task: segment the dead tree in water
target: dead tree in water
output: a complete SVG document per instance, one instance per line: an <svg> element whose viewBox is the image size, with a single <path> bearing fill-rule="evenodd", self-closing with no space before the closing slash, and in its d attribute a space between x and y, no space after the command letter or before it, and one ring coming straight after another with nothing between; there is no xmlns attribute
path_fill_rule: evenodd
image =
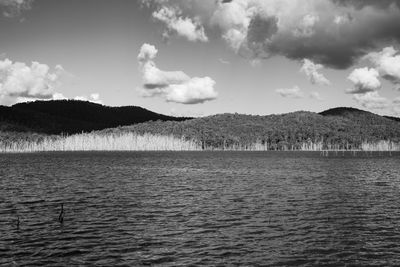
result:
<svg viewBox="0 0 400 267"><path fill-rule="evenodd" d="M58 219L58 220L62 225L64 218L64 214L63 203L61 203L61 209Z"/></svg>

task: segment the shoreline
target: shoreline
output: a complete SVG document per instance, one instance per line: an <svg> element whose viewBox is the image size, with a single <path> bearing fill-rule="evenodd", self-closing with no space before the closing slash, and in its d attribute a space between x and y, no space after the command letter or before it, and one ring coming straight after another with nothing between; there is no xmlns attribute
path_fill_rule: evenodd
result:
<svg viewBox="0 0 400 267"><path fill-rule="evenodd" d="M46 150L24 151L0 151L0 154L23 154L46 153L94 153L98 152L101 153L114 152L123 153L138 152L151 153L155 152L160 153L167 153L171 152L178 153L192 153L196 152L200 153L207 152L226 153L235 152L263 153L267 152L268 153L318 153L322 155L326 155L333 154L337 155L340 154L359 154L386 153L390 154L392 153L396 153L400 154L400 150L233 150L225 149L227 150L209 149L205 149L203 150Z"/></svg>

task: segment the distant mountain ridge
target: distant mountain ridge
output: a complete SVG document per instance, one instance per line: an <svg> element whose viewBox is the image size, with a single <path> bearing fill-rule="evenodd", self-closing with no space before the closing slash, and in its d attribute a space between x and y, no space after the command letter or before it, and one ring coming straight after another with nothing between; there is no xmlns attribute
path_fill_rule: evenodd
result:
<svg viewBox="0 0 400 267"><path fill-rule="evenodd" d="M375 120L380 120L383 118L385 118L393 121L400 122L400 118L399 117L387 116L381 116L370 112L349 107L339 107L335 108L329 109L319 113L320 114L324 116L335 116L351 118L359 117L357 118L364 117L369 117L377 119Z"/></svg>
<svg viewBox="0 0 400 267"><path fill-rule="evenodd" d="M181 118L163 115L135 106L110 107L86 101L68 100L55 100L53 101L39 101L16 104L10 107L0 106L0 131L31 132L50 134L71 134L114 127L139 123L155 120L168 121L168 120L179 121L185 120L189 118Z"/></svg>
<svg viewBox="0 0 400 267"><path fill-rule="evenodd" d="M350 107L335 107L337 108L333 108L320 112L319 114L326 116L345 116L346 114L363 113L373 114L373 113L366 111ZM379 116L378 114L377 116Z"/></svg>

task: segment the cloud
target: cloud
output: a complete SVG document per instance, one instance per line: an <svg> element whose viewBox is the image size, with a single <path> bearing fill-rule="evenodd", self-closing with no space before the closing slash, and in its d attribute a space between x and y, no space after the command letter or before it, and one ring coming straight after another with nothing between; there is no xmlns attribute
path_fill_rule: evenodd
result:
<svg viewBox="0 0 400 267"><path fill-rule="evenodd" d="M52 99L53 100L61 100L68 99L61 93L57 92L53 94Z"/></svg>
<svg viewBox="0 0 400 267"><path fill-rule="evenodd" d="M338 14L340 15L335 15L334 19L334 23L340 26L345 24L351 22L352 18L349 14Z"/></svg>
<svg viewBox="0 0 400 267"><path fill-rule="evenodd" d="M354 94L353 99L358 103L365 108L373 110L381 110L390 107L390 101L387 99L379 95L378 92L374 91L375 92L368 92L364 94Z"/></svg>
<svg viewBox="0 0 400 267"><path fill-rule="evenodd" d="M323 101L324 100L318 92L311 92L310 94L310 98L315 99L319 101Z"/></svg>
<svg viewBox="0 0 400 267"><path fill-rule="evenodd" d="M51 98L46 99L42 99L35 97L27 97L19 96L15 98L9 99L7 104L11 104L27 102L39 101L39 100L43 101L58 100L64 100L68 99L61 93L56 92L56 93L53 94Z"/></svg>
<svg viewBox="0 0 400 267"><path fill-rule="evenodd" d="M138 55L138 59L140 63L145 63L149 61L152 61L156 56L158 52L158 51L155 47L155 46L145 43L146 44L143 44Z"/></svg>
<svg viewBox="0 0 400 267"><path fill-rule="evenodd" d="M54 89L60 85L60 77L64 70L63 70L62 66L58 65L52 71L48 65L36 62L32 62L30 66L20 62L13 62L8 59L0 60L0 95L12 97L22 97L44 99L51 99L55 93Z"/></svg>
<svg viewBox="0 0 400 267"><path fill-rule="evenodd" d="M300 20L299 25L298 27L294 29L293 34L297 37L309 37L315 34L315 32L314 28L319 21L320 20L318 15L311 14L307 14Z"/></svg>
<svg viewBox="0 0 400 267"><path fill-rule="evenodd" d="M20 15L22 11L31 9L31 5L33 1L34 0L0 0L0 9L2 12L3 16L10 18L19 16Z"/></svg>
<svg viewBox="0 0 400 267"><path fill-rule="evenodd" d="M143 87L140 91L141 91L142 96L147 97L160 96L164 97L167 102L172 102L186 104L197 104L216 99L218 95L214 87L215 85L215 81L209 77L195 77L191 78L185 73L181 71L164 71L159 69L156 65L154 61L158 51L154 46L147 44L143 44L138 55L138 59L141 71L142 71Z"/></svg>
<svg viewBox="0 0 400 267"><path fill-rule="evenodd" d="M163 38L169 38L170 34L174 33L187 39L194 42L196 41L207 42L208 40L203 27L197 18L192 19L187 17L182 17L182 11L177 7L173 7L163 6L152 13L153 18L165 24L166 28L163 34Z"/></svg>
<svg viewBox="0 0 400 267"><path fill-rule="evenodd" d="M294 98L298 99L300 98L304 98L304 94L298 86L294 86L293 88L281 89L276 89L275 91L283 97L288 98Z"/></svg>
<svg viewBox="0 0 400 267"><path fill-rule="evenodd" d="M309 80L312 84L323 85L330 85L330 82L323 74L319 73L319 70L323 69L323 65L314 63L310 60L304 58L303 63L303 64L300 70L302 72L307 76Z"/></svg>
<svg viewBox="0 0 400 267"><path fill-rule="evenodd" d="M100 98L100 95L97 93L93 93L88 96L82 95L84 96L76 96L72 98L68 98L61 93L57 92L53 94L51 98L46 99L42 99L34 97L18 97L14 99L8 99L8 104L20 103L25 102L31 102L41 100L41 101L60 100L66 100L70 99L83 101L87 101L99 104L103 104L103 102Z"/></svg>
<svg viewBox="0 0 400 267"><path fill-rule="evenodd" d="M30 66L25 63L19 62L13 62L9 59L0 60L0 102L3 104L10 105L15 103L35 101L38 100L56 100L69 99L61 93L55 91L61 84L61 79L64 74L70 75L63 69L62 65L56 65L53 70L48 65L37 62L32 62ZM88 101L102 104L98 93L94 93L88 96L78 96L73 99Z"/></svg>
<svg viewBox="0 0 400 267"><path fill-rule="evenodd" d="M187 104L192 104L203 103L203 102L215 99L217 95L214 88L215 82L211 78L207 77L202 78L194 77L183 83L179 84L171 84L168 89L168 91L165 97L168 102L173 102Z"/></svg>
<svg viewBox="0 0 400 267"><path fill-rule="evenodd" d="M399 52L392 47L385 47L382 51L378 52L372 52L368 54L365 58L371 61L378 70L384 79L388 80L395 84L400 84L400 56Z"/></svg>
<svg viewBox="0 0 400 267"><path fill-rule="evenodd" d="M349 80L354 84L354 88L346 90L346 93L353 94L362 94L375 91L381 88L381 83L378 78L379 78L379 74L377 70L372 68L370 68L370 69L366 67L364 68L355 69L353 72L352 71L348 77Z"/></svg>
<svg viewBox="0 0 400 267"><path fill-rule="evenodd" d="M219 58L218 60L221 64L228 65L230 64L230 61L222 59L223 58Z"/></svg>
<svg viewBox="0 0 400 267"><path fill-rule="evenodd" d="M271 56L278 55L284 56L290 59L299 60L306 58L318 64L337 69L345 69L351 66L366 54L392 42L400 44L400 2L395 0L249 0L218 1L212 0L157 0L147 6L154 9L153 14L166 25L168 29L193 41L204 41L206 36L222 38L236 53L251 60L258 59L265 59ZM179 31L176 22L185 19L191 30Z"/></svg>
<svg viewBox="0 0 400 267"><path fill-rule="evenodd" d="M360 9L368 7L380 8L385 9L392 6L396 6L394 5L400 6L400 3L396 0L346 0L330 0L333 2L337 4L349 7L354 7L358 9Z"/></svg>
<svg viewBox="0 0 400 267"><path fill-rule="evenodd" d="M93 93L88 96L78 96L74 97L74 100L87 101L99 104L103 104L103 102L100 98L100 95L97 93Z"/></svg>

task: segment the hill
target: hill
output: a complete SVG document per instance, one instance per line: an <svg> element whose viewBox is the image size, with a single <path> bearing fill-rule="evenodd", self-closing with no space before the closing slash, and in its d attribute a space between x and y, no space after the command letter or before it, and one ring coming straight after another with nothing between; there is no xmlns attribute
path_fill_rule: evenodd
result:
<svg viewBox="0 0 400 267"><path fill-rule="evenodd" d="M165 135L171 135L188 140L195 140L202 144L202 148L249 148L256 144L268 147L268 149L302 149L315 147L355 149L360 147L362 143L369 142L375 143L382 140L396 142L400 142L400 122L365 111L349 108L336 108L319 113L307 112L302 111L278 115L258 116L234 114L222 114L178 122L171 121L163 122L159 121L149 122L113 129L106 129L98 133L114 133L135 132L140 134L147 133Z"/></svg>
<svg viewBox="0 0 400 267"><path fill-rule="evenodd" d="M384 116L385 118L395 121L400 122L400 118L391 116Z"/></svg>
<svg viewBox="0 0 400 267"><path fill-rule="evenodd" d="M358 118L365 117L369 117L373 118L378 121L382 119L382 117L393 121L400 122L400 118L399 117L387 116L381 116L374 114L370 112L348 107L337 107L339 108L334 108L318 113L325 116L334 116L351 118L356 119L357 116Z"/></svg>
<svg viewBox="0 0 400 267"><path fill-rule="evenodd" d="M167 121L169 120L178 121L186 120L188 118L180 118L163 115L136 106L110 107L85 101L67 100L56 100L54 101L40 101L16 104L10 107L0 106L0 131L7 132L32 132L48 134L71 134L85 132L126 125L130 125L154 120Z"/></svg>
<svg viewBox="0 0 400 267"><path fill-rule="evenodd" d="M263 116L234 114L219 114L211 116L193 119L172 117L158 114L142 108L133 106L123 107L109 107L88 102L59 100L61 101L42 101L18 104L10 107L0 106L0 143L11 145L24 140L37 143L47 138L58 139L61 133L70 134L85 132L92 132L91 136L98 136L111 135L116 137L132 133L136 135L150 134L156 136L173 136L185 141L195 142L202 149L270 149L274 150L297 149L359 149L367 144L377 144L384 140L390 147L392 143L400 144L400 125L399 118L382 116L369 112L352 108L334 108L318 113L302 111L284 114Z"/></svg>

